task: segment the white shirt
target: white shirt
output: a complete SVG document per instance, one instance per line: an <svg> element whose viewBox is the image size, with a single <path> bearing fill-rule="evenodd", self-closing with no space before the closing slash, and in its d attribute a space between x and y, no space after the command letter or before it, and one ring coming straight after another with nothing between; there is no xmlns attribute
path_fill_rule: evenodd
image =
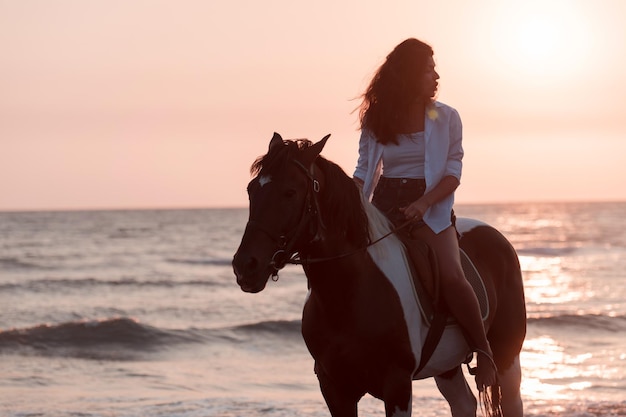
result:
<svg viewBox="0 0 626 417"><path fill-rule="evenodd" d="M425 152L424 131L407 134L401 134L397 136L398 144L389 144L383 147L382 162L382 175L389 178L411 178L416 179L425 177L424 169L425 165Z"/></svg>
<svg viewBox="0 0 626 417"><path fill-rule="evenodd" d="M426 193L431 190L446 176L453 176L461 180L463 151L462 144L462 124L458 112L453 108L440 102L435 102L425 115L424 139L425 143L425 156L424 177L426 181ZM379 143L372 132L367 129L362 129L359 144L359 156L354 176L364 181L363 192L367 198L371 199L375 187L381 174L383 149L385 145ZM450 216L454 200L454 193L431 206L425 214L423 220L435 233L439 233L451 225Z"/></svg>

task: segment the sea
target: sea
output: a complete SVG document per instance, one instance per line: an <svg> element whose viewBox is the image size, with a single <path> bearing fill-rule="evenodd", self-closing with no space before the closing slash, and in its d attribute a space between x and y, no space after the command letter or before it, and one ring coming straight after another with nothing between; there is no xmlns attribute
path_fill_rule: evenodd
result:
<svg viewBox="0 0 626 417"><path fill-rule="evenodd" d="M223 209L0 212L0 417L70 416L91 417L235 417L329 416L313 371L313 362L300 335L301 313L308 288L301 267L289 266L260 294L243 293L237 285L230 265L247 221L247 208ZM523 269L528 315L528 330L521 357L523 371L522 392L526 416L626 416L626 202L596 203L535 203L456 205L457 215L482 220L498 228L515 246ZM449 408L431 380L414 381L413 413L422 416L450 416ZM360 416L384 416L383 403L367 395L359 405Z"/></svg>

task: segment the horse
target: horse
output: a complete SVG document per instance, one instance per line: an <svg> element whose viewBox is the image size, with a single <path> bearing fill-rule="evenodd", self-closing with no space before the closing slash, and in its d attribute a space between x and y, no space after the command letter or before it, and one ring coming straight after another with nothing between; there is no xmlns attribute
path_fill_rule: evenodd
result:
<svg viewBox="0 0 626 417"><path fill-rule="evenodd" d="M252 180L248 184L249 216L243 236L232 263L237 282L243 292L257 293L263 290L271 277L276 281L278 272L288 262L302 264L307 279L308 291L302 315L302 335L312 358L322 394L332 417L357 417L357 403L366 394L383 400L387 417L410 417L412 405L412 381L432 377L446 400L454 417L476 416L478 402L466 380L461 366L472 354L459 326L448 324L435 350L425 366L418 368L428 327L408 291L401 288L393 281L407 276L406 250L383 215L366 200L358 186L339 166L320 155L329 135L314 144L307 139L285 140L274 132L267 154L257 159L251 167ZM510 417L523 417L523 407L520 393L521 369L519 357L526 330L526 314L521 270L516 252L504 236L494 228L482 222L459 218L457 224L461 248L468 254L484 281L490 307L485 324L498 372L498 402L485 412Z"/></svg>

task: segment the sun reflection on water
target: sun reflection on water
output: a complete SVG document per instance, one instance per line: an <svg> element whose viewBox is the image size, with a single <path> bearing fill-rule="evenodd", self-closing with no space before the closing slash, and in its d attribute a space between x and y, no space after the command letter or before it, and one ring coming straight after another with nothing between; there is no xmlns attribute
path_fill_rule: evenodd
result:
<svg viewBox="0 0 626 417"><path fill-rule="evenodd" d="M575 365L585 358L571 358L566 355L563 348L552 338L546 335L526 340L522 354L522 362L524 366L524 376L521 389L524 396L531 397L537 400L572 399L571 390L585 388L591 385L585 381L571 381L580 377L580 371Z"/></svg>
<svg viewBox="0 0 626 417"><path fill-rule="evenodd" d="M596 368L593 363L595 359L593 354L586 350L580 351L575 341L581 334L570 333L570 329L559 326L541 329L536 328L527 336L521 356L524 372L521 390L524 396L540 402L550 402L556 400L575 400L583 393L588 396L588 389L593 389L596 379L602 377L603 370ZM528 308L529 319L538 319L540 324L544 318L557 317L562 314L570 315L589 314L580 310L580 306L595 295L589 284L577 279L572 275L570 261L560 256L531 256L523 255L519 257L524 275L525 294ZM560 341L564 335L568 341L566 346Z"/></svg>
<svg viewBox="0 0 626 417"><path fill-rule="evenodd" d="M541 304L547 304L547 309L552 310L555 305L566 305L575 301L586 299L592 295L588 288L580 287L574 284L574 280L571 275L563 271L563 269L560 257L549 258L545 257L519 256L520 264L524 273L525 294L527 302L537 306L535 312L545 310L541 308Z"/></svg>

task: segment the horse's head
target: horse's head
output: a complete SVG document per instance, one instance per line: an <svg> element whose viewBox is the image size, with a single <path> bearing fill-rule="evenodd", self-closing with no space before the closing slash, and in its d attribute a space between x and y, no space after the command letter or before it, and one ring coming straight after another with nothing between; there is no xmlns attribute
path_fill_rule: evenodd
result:
<svg viewBox="0 0 626 417"><path fill-rule="evenodd" d="M314 164L330 135L313 145L309 140L285 141L276 132L270 142L268 153L254 163L251 170L256 176L250 182L247 189L249 197L249 219L240 245L233 259L233 267L238 283L243 291L256 293L263 290L267 282L303 244L315 239L322 229L317 197L322 179Z"/></svg>

